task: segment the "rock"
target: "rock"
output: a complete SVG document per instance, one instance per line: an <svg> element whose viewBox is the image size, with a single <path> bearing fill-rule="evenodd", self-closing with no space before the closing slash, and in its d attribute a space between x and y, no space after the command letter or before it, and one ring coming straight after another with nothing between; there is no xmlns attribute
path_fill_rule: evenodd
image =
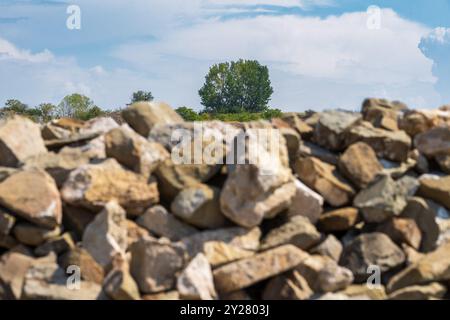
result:
<svg viewBox="0 0 450 320"><path fill-rule="evenodd" d="M381 172L383 168L379 162L374 151L370 146L363 142L359 142L351 145L339 158L339 169L342 174L357 186L360 188L366 188L369 183Z"/></svg>
<svg viewBox="0 0 450 320"><path fill-rule="evenodd" d="M407 159L409 150L412 144L411 139L403 130L393 132L373 127L371 123L364 121L348 130L346 136L345 145L351 145L357 142L364 142L372 147L378 157L388 159L393 161L402 162Z"/></svg>
<svg viewBox="0 0 450 320"><path fill-rule="evenodd" d="M269 281L264 290L262 296L262 300L308 300L314 293L309 286L307 281L303 277L300 273L294 270L280 275L273 278Z"/></svg>
<svg viewBox="0 0 450 320"><path fill-rule="evenodd" d="M429 253L417 262L409 266L390 279L387 288L388 292L393 292L403 288L418 285L422 285L437 281L445 281L450 280L450 243L446 243L433 252Z"/></svg>
<svg viewBox="0 0 450 320"><path fill-rule="evenodd" d="M80 127L78 132L81 134L85 135L97 133L98 134L104 134L114 129L119 127L119 125L113 118L109 117L98 117L87 121Z"/></svg>
<svg viewBox="0 0 450 320"><path fill-rule="evenodd" d="M103 211L97 215L93 221L87 227L83 235L82 245L103 268L107 267L111 262L113 257L118 254L122 254L124 255L127 248L127 231L125 223L126 219L126 213L116 202L108 202Z"/></svg>
<svg viewBox="0 0 450 320"><path fill-rule="evenodd" d="M307 218L300 216L293 217L286 223L277 228L273 229L263 238L260 249L264 250L286 244L291 244L301 249L306 250L320 242L321 235L314 226Z"/></svg>
<svg viewBox="0 0 450 320"><path fill-rule="evenodd" d="M419 285L403 288L391 293L388 298L391 300L421 300L440 299L444 296L447 291L446 287L436 282L434 282L427 285Z"/></svg>
<svg viewBox="0 0 450 320"><path fill-rule="evenodd" d="M178 219L173 215L167 212L165 208L159 205L157 205L149 209L135 221L136 223L150 231L153 234L160 237L165 237L173 241L177 241L183 238L194 234L198 231L193 227L183 222Z"/></svg>
<svg viewBox="0 0 450 320"><path fill-rule="evenodd" d="M390 101L383 99L372 99L366 99L363 103L361 111L365 120L372 123L372 126L381 128L392 131L398 130L397 120L400 114L400 112L407 109L406 105L398 101Z"/></svg>
<svg viewBox="0 0 450 320"><path fill-rule="evenodd" d="M17 223L13 230L13 233L16 239L23 244L31 246L37 246L49 239L56 237L60 234L61 230L59 227L52 229L48 229L40 227L27 223Z"/></svg>
<svg viewBox="0 0 450 320"><path fill-rule="evenodd" d="M0 208L0 236L5 236L9 234L13 227L16 221L16 218L12 215L8 213Z"/></svg>
<svg viewBox="0 0 450 320"><path fill-rule="evenodd" d="M95 218L95 214L83 208L79 208L64 204L63 207L63 225L67 230L71 230L80 239L81 239L85 229Z"/></svg>
<svg viewBox="0 0 450 320"><path fill-rule="evenodd" d="M155 124L170 124L183 122L183 119L168 105L164 103L152 102L138 102L123 110L122 115L123 119L137 132L146 138Z"/></svg>
<svg viewBox="0 0 450 320"><path fill-rule="evenodd" d="M138 241L142 238L151 237L151 236L148 230L139 226L137 223L132 220L130 220L126 219L125 224L127 232L127 246L131 246L133 243Z"/></svg>
<svg viewBox="0 0 450 320"><path fill-rule="evenodd" d="M402 244L402 248L405 254L406 258L406 265L408 266L415 263L421 259L423 258L424 254L417 251L413 248L405 244Z"/></svg>
<svg viewBox="0 0 450 320"><path fill-rule="evenodd" d="M171 205L171 212L177 217L194 226L205 229L209 228L213 229L222 227L226 224L226 220L220 209L220 189L214 187L210 187L206 185L198 185L200 186L187 188L183 190L176 196Z"/></svg>
<svg viewBox="0 0 450 320"><path fill-rule="evenodd" d="M36 256L46 256L53 252L58 255L66 252L76 247L72 237L69 233L65 233L60 236L55 237L48 240L44 243L37 247L34 252Z"/></svg>
<svg viewBox="0 0 450 320"><path fill-rule="evenodd" d="M159 196L155 181L148 183L145 178L135 173L124 169L112 158L98 164L90 164L81 166L72 172L62 188L61 193L63 199L66 203L93 211L98 211L110 201L115 201L126 210L128 214L133 214L137 215L141 214L149 207L159 201Z"/></svg>
<svg viewBox="0 0 450 320"><path fill-rule="evenodd" d="M435 157L435 160L438 164L442 172L443 171L445 173L450 174L450 155L439 155Z"/></svg>
<svg viewBox="0 0 450 320"><path fill-rule="evenodd" d="M129 272L129 267L127 262L120 256L114 259L117 260L113 262L114 267L108 274L104 280L103 287L105 292L111 299L116 300L140 300L140 296L138 287L136 283L132 277Z"/></svg>
<svg viewBox="0 0 450 320"><path fill-rule="evenodd" d="M18 167L26 158L47 152L40 131L39 125L24 117L14 116L15 117L0 121L0 166L13 167Z"/></svg>
<svg viewBox="0 0 450 320"><path fill-rule="evenodd" d="M279 166L271 168L274 170L273 174L265 175L262 168L252 164L247 165L237 165L235 170L229 174L221 193L220 200L221 209L223 214L238 225L250 228L259 225L266 218L272 218L282 211L289 207L292 199L296 192L296 188L290 172L287 168Z"/></svg>
<svg viewBox="0 0 450 320"><path fill-rule="evenodd" d="M0 235L0 248L11 249L14 247L18 244L16 240L12 236L6 235Z"/></svg>
<svg viewBox="0 0 450 320"><path fill-rule="evenodd" d="M430 130L435 127L441 126L450 125L450 112L445 110L428 110L424 109L420 110L417 109L413 110L408 110L404 115L399 124L401 129L404 130L412 137Z"/></svg>
<svg viewBox="0 0 450 320"><path fill-rule="evenodd" d="M216 288L220 293L225 293L248 287L256 283L289 270L295 267L302 261L308 257L308 254L292 245L285 245L258 254L254 256L234 262L218 268L213 271Z"/></svg>
<svg viewBox="0 0 450 320"><path fill-rule="evenodd" d="M294 181L296 189L296 192L294 196L291 201L291 204L288 210L288 217L299 216L303 216L308 218L311 223L315 224L318 220L323 210L324 200L322 196L312 190L300 181L300 180L296 179Z"/></svg>
<svg viewBox="0 0 450 320"><path fill-rule="evenodd" d="M89 163L89 159L87 156L77 149L76 149L71 153L58 153L50 152L42 154L37 155L26 159L25 161L24 168L29 169L35 168L45 170L55 181L59 189L62 186L68 177L70 172L82 165Z"/></svg>
<svg viewBox="0 0 450 320"><path fill-rule="evenodd" d="M3 287L5 291L5 295L7 299L20 299L22 295L22 290L25 277L27 270L31 266L33 262L33 258L19 252L16 252L12 250L4 254L0 258L0 283Z"/></svg>
<svg viewBox="0 0 450 320"><path fill-rule="evenodd" d="M111 158L115 158L119 163L130 169L147 177L154 171L159 164L170 156L166 149L160 144L155 142L151 142L134 132L131 128L126 125L122 125L121 127L113 129L105 135L105 145L106 155Z"/></svg>
<svg viewBox="0 0 450 320"><path fill-rule="evenodd" d="M449 209L450 209L450 175L442 177L424 175L419 179L420 185L419 192L418 190L418 195L433 200Z"/></svg>
<svg viewBox="0 0 450 320"><path fill-rule="evenodd" d="M94 258L90 254L87 250L79 247L76 247L62 255L59 260L59 263L64 270L68 270L70 266L76 266L80 268L80 273L82 279L89 282L93 282L98 284L102 284L104 279L104 271L102 266L96 262Z"/></svg>
<svg viewBox="0 0 450 320"><path fill-rule="evenodd" d="M326 237L324 241L323 241L318 245L309 250L310 254L315 254L323 256L327 256L331 258L335 261L338 262L340 259L341 254L343 250L343 247L341 243L334 235L331 234Z"/></svg>
<svg viewBox="0 0 450 320"><path fill-rule="evenodd" d="M411 158L407 158L406 162L399 163L391 162L387 160L383 159L380 161L382 164L384 168L380 174L384 175L388 175L392 177L394 179L398 179L403 177L411 170L416 166L417 162L417 161Z"/></svg>
<svg viewBox="0 0 450 320"><path fill-rule="evenodd" d="M89 138L76 143L65 146L64 141L61 141L64 147L57 153L59 154L70 155L74 154L76 155L80 154L84 157L88 158L95 161L101 160L106 158L105 142L104 135L92 134L85 137ZM82 143L82 145L79 144Z"/></svg>
<svg viewBox="0 0 450 320"><path fill-rule="evenodd" d="M396 244L400 245L404 242L415 249L419 249L422 240L421 231L418 226L414 219L406 218L392 218L378 227L376 231L384 233L390 237Z"/></svg>
<svg viewBox="0 0 450 320"><path fill-rule="evenodd" d="M414 145L419 151L421 153L430 158L438 156L446 155L450 155L450 126L448 127L437 127L430 130L417 135L414 140Z"/></svg>
<svg viewBox="0 0 450 320"><path fill-rule="evenodd" d="M172 244L145 238L139 241L134 243L130 248L131 255L130 270L133 277L136 281L141 292L146 293L156 293L174 288L177 273L181 271L184 265L184 253L182 249Z"/></svg>
<svg viewBox="0 0 450 320"><path fill-rule="evenodd" d="M0 167L0 182L2 182L7 178L12 175L12 174L17 173L18 169L5 167Z"/></svg>
<svg viewBox="0 0 450 320"><path fill-rule="evenodd" d="M174 290L175 291L170 291L152 294L149 294L142 296L143 301L144 300L165 300L163 301L172 300L180 300L180 297L178 291Z"/></svg>
<svg viewBox="0 0 450 320"><path fill-rule="evenodd" d="M362 216L366 222L373 223L380 223L392 217L400 215L407 203L406 196L408 195L406 188L402 188L400 184L392 179L390 176L381 176L374 181L367 188L360 191L353 201L353 205L360 210Z"/></svg>
<svg viewBox="0 0 450 320"><path fill-rule="evenodd" d="M247 250L240 247L232 244L228 244L222 241L209 241L204 243L202 251L206 257L209 263L213 267L220 266L231 262L249 257L255 254L255 252L251 250Z"/></svg>
<svg viewBox="0 0 450 320"><path fill-rule="evenodd" d="M68 138L72 133L70 130L56 126L51 122L49 122L42 127L41 131L41 135L44 140L52 140Z"/></svg>
<svg viewBox="0 0 450 320"><path fill-rule="evenodd" d="M376 232L372 233L363 234L355 238L352 242L345 246L341 257L340 264L352 271L357 281L365 281L370 275L368 272L368 266L378 266L381 273L383 273L399 266L405 262L405 256L402 250L385 234Z"/></svg>
<svg viewBox="0 0 450 320"><path fill-rule="evenodd" d="M313 127L312 127L302 120L297 114L293 113L284 113L281 119L290 125L290 127L297 131L303 139L310 139L314 131Z"/></svg>
<svg viewBox="0 0 450 320"><path fill-rule="evenodd" d="M337 154L331 152L312 143L308 142L304 142L300 145L299 154L300 156L304 158L312 157L320 159L322 161L332 165L337 166L339 158Z"/></svg>
<svg viewBox="0 0 450 320"><path fill-rule="evenodd" d="M339 151L345 148L345 136L347 131L361 120L361 116L360 114L344 111L337 111L334 110L330 111L321 112L319 120L316 125L313 138L315 142L324 147L334 151Z"/></svg>
<svg viewBox="0 0 450 320"><path fill-rule="evenodd" d="M353 188L340 177L337 174L335 167L315 158L310 157L308 158L298 159L294 166L294 170L298 175L301 181L305 183L309 187L313 189L323 196L326 202L333 206L337 207L345 205L350 201L354 194Z"/></svg>
<svg viewBox="0 0 450 320"><path fill-rule="evenodd" d="M207 259L204 255L200 253L190 261L186 268L181 273L177 280L177 288L181 298L188 300L213 300L217 298L217 294L215 290L211 268Z"/></svg>
<svg viewBox="0 0 450 320"><path fill-rule="evenodd" d="M359 285L355 284L357 285L352 285L348 286L345 290L338 292L344 294L350 298L358 297L362 298L360 299L366 298L370 300L385 300L387 297L384 286L380 285L374 286L367 286L367 284Z"/></svg>
<svg viewBox="0 0 450 320"><path fill-rule="evenodd" d="M333 292L344 289L353 282L353 275L351 271L346 268L340 266L332 259L326 256L319 256L311 256L303 260L296 268L296 269L306 280L314 292Z"/></svg>
<svg viewBox="0 0 450 320"><path fill-rule="evenodd" d="M86 144L93 140L95 140L100 137L101 137L101 133L97 133L81 134L77 133L67 138L58 139L54 140L46 140L45 143L45 147L49 150L58 150L64 147L75 147L79 146L83 144Z"/></svg>
<svg viewBox="0 0 450 320"><path fill-rule="evenodd" d="M330 232L334 232L345 231L351 229L359 220L359 216L358 209L350 207L339 209L327 212L320 216L319 223L319 228L325 232L329 233Z"/></svg>
<svg viewBox="0 0 450 320"><path fill-rule="evenodd" d="M27 171L20 171L10 176L0 183L0 204L14 213L19 216L42 227L53 228L60 224L62 219L62 209L59 191L54 181L45 171L37 170L31 170Z"/></svg>

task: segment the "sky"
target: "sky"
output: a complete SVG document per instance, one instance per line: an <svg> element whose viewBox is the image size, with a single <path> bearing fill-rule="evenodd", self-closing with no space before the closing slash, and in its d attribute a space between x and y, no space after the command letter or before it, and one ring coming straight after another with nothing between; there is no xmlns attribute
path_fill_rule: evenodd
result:
<svg viewBox="0 0 450 320"><path fill-rule="evenodd" d="M105 109L124 107L130 100L131 93L138 90L150 90L157 101L165 101L174 107L187 106L197 110L202 109L198 92L211 65L240 58L256 60L268 66L274 92L269 106L286 111L320 110L334 108L358 110L365 97L377 97L403 101L413 108L434 108L450 103L450 0L340 0L61 0L0 0L0 107L9 99L18 99L32 106L45 102L58 103L66 95L77 92L90 96L97 105ZM79 16L70 8L79 8ZM80 28L72 28L80 20Z"/></svg>

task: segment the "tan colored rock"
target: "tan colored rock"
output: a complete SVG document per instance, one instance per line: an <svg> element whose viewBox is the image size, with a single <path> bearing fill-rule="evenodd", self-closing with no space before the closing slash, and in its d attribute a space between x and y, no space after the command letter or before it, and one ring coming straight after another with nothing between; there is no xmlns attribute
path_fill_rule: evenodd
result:
<svg viewBox="0 0 450 320"><path fill-rule="evenodd" d="M231 262L249 257L255 254L255 251L243 249L238 246L234 245L221 241L208 241L203 244L203 249L202 251L206 257L212 267L220 266Z"/></svg>
<svg viewBox="0 0 450 320"><path fill-rule="evenodd" d="M110 201L115 201L125 209L128 214L142 214L149 207L159 201L159 195L155 181L148 183L144 177L123 168L113 159L109 159L101 163L84 165L72 172L62 188L61 193L63 200L72 205L82 207L97 212Z"/></svg>
<svg viewBox="0 0 450 320"><path fill-rule="evenodd" d="M61 232L61 228L57 227L53 229L48 229L36 226L28 223L23 222L15 225L14 230L13 228L13 233L16 239L23 244L31 246L37 246L50 239L59 236Z"/></svg>
<svg viewBox="0 0 450 320"><path fill-rule="evenodd" d="M341 243L334 235L330 234L318 245L310 249L309 251L311 254L315 254L323 256L327 256L331 258L335 261L338 262L340 259L341 254L343 250L343 247Z"/></svg>
<svg viewBox="0 0 450 320"><path fill-rule="evenodd" d="M74 248L75 248L75 243L71 234L67 232L63 234L54 238L49 239L44 243L36 248L34 252L36 256L46 256L53 252L58 255L62 254Z"/></svg>
<svg viewBox="0 0 450 320"><path fill-rule="evenodd" d="M296 193L292 199L288 211L288 217L299 216L303 216L308 218L311 223L315 224L318 220L323 210L324 198L297 179L294 180L296 189Z"/></svg>
<svg viewBox="0 0 450 320"><path fill-rule="evenodd" d="M418 226L415 220L408 218L393 218L379 226L377 229L377 231L387 234L393 241L399 245L405 243L412 247L416 249L420 248L422 238L421 231Z"/></svg>
<svg viewBox="0 0 450 320"><path fill-rule="evenodd" d="M143 295L142 298L144 300L180 300L180 297L178 291L174 290L175 291L170 291L152 294Z"/></svg>
<svg viewBox="0 0 450 320"><path fill-rule="evenodd" d="M121 127L113 129L105 134L105 145L106 155L111 158L115 158L120 163L129 169L148 177L156 168L160 163L169 157L169 153L167 151L162 145L155 142L150 142L135 132L127 125L122 125Z"/></svg>
<svg viewBox="0 0 450 320"><path fill-rule="evenodd" d="M319 243L321 239L321 235L314 226L307 218L300 216L293 217L286 223L277 228L273 229L263 238L260 249L264 250L286 244L291 244L301 249L306 250Z"/></svg>
<svg viewBox="0 0 450 320"><path fill-rule="evenodd" d="M161 102L138 102L123 110L122 115L123 119L137 132L146 138L155 124L170 124L183 122L183 120L168 104Z"/></svg>
<svg viewBox="0 0 450 320"><path fill-rule="evenodd" d="M125 211L115 202L108 202L103 211L97 215L93 221L87 226L82 239L83 246L102 267L107 267L112 261L112 259L115 255L120 254L124 255L128 245L127 240L126 217Z"/></svg>
<svg viewBox="0 0 450 320"><path fill-rule="evenodd" d="M439 155L435 157L435 160L438 164L442 172L443 171L445 173L450 174L450 155Z"/></svg>
<svg viewBox="0 0 450 320"><path fill-rule="evenodd" d="M168 212L163 206L157 205L150 208L142 215L136 220L136 223L150 231L153 234L160 237L165 237L173 241L177 241L185 237L195 234L198 230L191 226L181 221L176 217Z"/></svg>
<svg viewBox="0 0 450 320"><path fill-rule="evenodd" d="M440 126L450 125L450 112L447 110L430 110L424 109L420 110L414 109L416 110L408 110L405 114L401 120L399 124L401 129L406 131L411 137L413 137L424 132L428 131L433 128Z"/></svg>
<svg viewBox="0 0 450 320"><path fill-rule="evenodd" d="M322 215L319 220L319 228L325 232L332 232L345 231L351 229L359 220L359 216L358 209L350 207L335 210L327 212Z"/></svg>
<svg viewBox="0 0 450 320"><path fill-rule="evenodd" d="M140 296L138 287L136 283L132 277L129 272L129 267L127 262L122 257L118 256L113 263L113 267L104 280L103 287L105 292L111 299L116 300L140 300Z"/></svg>
<svg viewBox="0 0 450 320"><path fill-rule="evenodd" d="M217 294L215 290L211 268L207 259L204 255L200 253L190 261L186 268L181 273L177 280L177 288L181 298L189 300L213 300L217 298Z"/></svg>
<svg viewBox="0 0 450 320"><path fill-rule="evenodd" d="M96 215L90 211L84 208L80 208L71 206L63 203L63 223L64 227L77 235L77 237L81 239L85 229L94 219Z"/></svg>
<svg viewBox="0 0 450 320"><path fill-rule="evenodd" d="M158 241L151 239L144 238L139 241L134 243L130 248L131 255L130 270L133 277L136 281L141 292L146 293L155 293L173 289L176 280L176 276L182 269L185 263L184 253L181 247L176 246L166 242Z"/></svg>
<svg viewBox="0 0 450 320"><path fill-rule="evenodd" d="M142 227L141 227L135 222L131 220L127 219L125 222L125 224L127 232L127 242L128 246L130 246L135 242L139 241L142 238L151 237L151 236L148 230Z"/></svg>
<svg viewBox="0 0 450 320"><path fill-rule="evenodd" d="M0 210L0 236L5 236L9 234L13 227L16 221L16 218L12 215L5 211L1 209Z"/></svg>
<svg viewBox="0 0 450 320"><path fill-rule="evenodd" d="M437 156L450 155L450 126L446 127L437 127L416 136L414 140L414 143L416 147L421 153L430 158Z"/></svg>
<svg viewBox="0 0 450 320"><path fill-rule="evenodd" d="M383 168L379 162L374 151L370 146L363 142L360 142L353 144L343 153L339 159L339 169L342 174L360 188L365 188L375 178L377 174L381 172Z"/></svg>
<svg viewBox="0 0 450 320"><path fill-rule="evenodd" d="M309 139L312 136L314 129L300 118L297 114L293 113L284 113L282 117L282 120L289 124L292 128L296 130L301 136L303 138Z"/></svg>
<svg viewBox="0 0 450 320"><path fill-rule="evenodd" d="M9 251L0 257L0 282L5 290L6 298L11 299L20 299L22 295L22 290L25 277L27 270L31 266L34 259L22 253L13 251Z"/></svg>
<svg viewBox="0 0 450 320"><path fill-rule="evenodd" d="M220 189L204 185L198 185L200 186L187 188L183 190L176 196L171 205L171 212L180 219L196 227L207 229L216 229L224 226L226 222L225 216L222 214L220 206Z"/></svg>
<svg viewBox="0 0 450 320"><path fill-rule="evenodd" d="M262 297L263 300L306 300L310 298L314 293L309 286L308 283L300 273L294 270L281 275L275 277L270 280L266 286L263 292Z"/></svg>
<svg viewBox="0 0 450 320"><path fill-rule="evenodd" d="M61 266L64 270L68 270L69 266L77 266L80 268L81 278L86 281L93 282L98 284L102 284L104 279L104 272L103 267L96 262L94 258L90 255L88 251L80 247L76 247L64 254L60 257L59 262Z"/></svg>
<svg viewBox="0 0 450 320"><path fill-rule="evenodd" d="M10 249L18 245L16 239L9 235L0 235L0 248Z"/></svg>
<svg viewBox="0 0 450 320"><path fill-rule="evenodd" d="M398 130L397 120L399 116L401 111L407 109L406 105L398 101L389 101L385 99L379 99L369 98L371 99L366 99L363 103L361 111L365 120L372 123L376 127L382 128L387 130L394 131Z"/></svg>
<svg viewBox="0 0 450 320"><path fill-rule="evenodd" d="M18 116L13 116L15 117L0 121L0 166L16 167L28 157L33 156L47 152L40 131L39 125L26 118Z"/></svg>
<svg viewBox="0 0 450 320"><path fill-rule="evenodd" d="M450 175L442 177L433 176L429 176L425 175L419 179L420 183L420 188L418 192L418 195L422 196L429 199L433 200L449 209L450 209Z"/></svg>
<svg viewBox="0 0 450 320"><path fill-rule="evenodd" d="M37 170L31 170L27 171L20 171L10 176L0 183L0 204L14 213L19 216L42 227L53 228L60 224L62 219L62 209L59 191L54 181L45 171Z"/></svg>
<svg viewBox="0 0 450 320"><path fill-rule="evenodd" d="M302 142L302 143L299 150L299 155L304 158L312 157L320 159L322 161L332 165L337 166L338 164L339 156L336 154L315 144L305 141L307 142Z"/></svg>
<svg viewBox="0 0 450 320"><path fill-rule="evenodd" d="M387 297L384 286L381 285L370 287L365 284L359 285L355 284L349 286L344 290L340 292L346 295L351 298L354 297L366 297L371 300L385 300Z"/></svg>
<svg viewBox="0 0 450 320"><path fill-rule="evenodd" d="M429 300L440 299L444 296L447 291L446 287L439 283L434 282L427 285L419 285L403 288L389 294L389 300Z"/></svg>
<svg viewBox="0 0 450 320"><path fill-rule="evenodd" d="M315 158L310 157L308 158L298 159L294 166L295 172L299 175L300 180L323 196L326 202L333 206L340 207L350 202L355 192L353 188L341 178L337 174L335 167Z"/></svg>
<svg viewBox="0 0 450 320"><path fill-rule="evenodd" d="M256 283L289 270L293 268L309 256L308 254L292 245L285 245L261 253L251 257L231 263L214 270L213 272L216 288L220 293L225 293L248 287Z"/></svg>

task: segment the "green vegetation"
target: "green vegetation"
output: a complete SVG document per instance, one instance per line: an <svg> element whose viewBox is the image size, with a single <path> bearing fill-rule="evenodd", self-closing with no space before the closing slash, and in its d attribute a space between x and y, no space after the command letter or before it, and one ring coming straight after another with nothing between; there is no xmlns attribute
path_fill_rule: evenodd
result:
<svg viewBox="0 0 450 320"><path fill-rule="evenodd" d="M227 122L245 122L262 119L270 120L270 119L282 116L281 110L277 109L267 109L266 111L262 112L253 113L249 112L231 113L212 113L204 112L196 113L193 109L185 107L181 107L175 110L175 111L182 116L183 119L187 121L200 121L215 120L219 120Z"/></svg>
<svg viewBox="0 0 450 320"><path fill-rule="evenodd" d="M140 90L138 91L133 93L131 101L131 103L146 101L152 101L154 98L151 92L149 91L144 91Z"/></svg>

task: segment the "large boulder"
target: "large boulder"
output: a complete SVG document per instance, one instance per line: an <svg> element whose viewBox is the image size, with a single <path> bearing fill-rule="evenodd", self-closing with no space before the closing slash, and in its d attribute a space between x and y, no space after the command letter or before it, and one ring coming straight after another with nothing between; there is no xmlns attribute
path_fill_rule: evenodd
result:
<svg viewBox="0 0 450 320"><path fill-rule="evenodd" d="M15 167L19 166L26 158L47 152L40 130L39 125L26 118L17 116L4 120L0 121L0 166Z"/></svg>
<svg viewBox="0 0 450 320"><path fill-rule="evenodd" d="M437 127L416 136L414 140L415 147L419 150L419 152L430 158L443 155L450 155L450 126L445 127Z"/></svg>
<svg viewBox="0 0 450 320"><path fill-rule="evenodd" d="M115 201L125 209L130 214L140 215L149 207L159 201L159 195L155 182L149 182L142 176L130 171L126 170L118 164L116 160L109 159L97 164L89 164L81 166L72 172L62 188L61 193L62 197L65 202L75 206L82 207L97 212L110 201Z"/></svg>
<svg viewBox="0 0 450 320"><path fill-rule="evenodd" d="M161 102L137 102L130 106L122 112L123 119L137 132L143 136L147 137L155 124L169 124L183 122L183 120L168 104Z"/></svg>
<svg viewBox="0 0 450 320"><path fill-rule="evenodd" d="M359 222L359 214L358 209L351 207L343 208L327 212L320 216L318 225L320 229L325 232L335 232L346 231L352 228L355 224Z"/></svg>
<svg viewBox="0 0 450 320"><path fill-rule="evenodd" d="M311 223L315 224L318 220L323 210L324 201L323 197L311 189L299 180L295 179L294 181L296 189L296 191L288 210L288 214L290 217L297 216L303 216L308 218Z"/></svg>
<svg viewBox="0 0 450 320"><path fill-rule="evenodd" d="M429 199L433 200L442 205L450 209L450 175L441 177L437 176L428 175L424 175L419 179L420 183L420 187L418 193L418 195L422 196Z"/></svg>
<svg viewBox="0 0 450 320"><path fill-rule="evenodd" d="M398 130L398 119L402 111L407 109L406 105L398 101L389 101L385 99L379 99L369 98L364 101L362 107L361 111L363 115L365 121L371 122L375 127L377 127L392 131Z"/></svg>
<svg viewBox="0 0 450 320"><path fill-rule="evenodd" d="M54 181L45 171L39 170L27 170L25 171L20 171L10 176L0 183L0 205L10 210L15 214L31 222L43 227L53 228L60 224L62 219L62 208L59 191Z"/></svg>
<svg viewBox="0 0 450 320"><path fill-rule="evenodd" d="M401 119L399 123L400 128L408 133L412 137L425 132L433 128L440 126L450 125L450 110L428 110L424 109L420 110L416 109L414 110L408 110Z"/></svg>

